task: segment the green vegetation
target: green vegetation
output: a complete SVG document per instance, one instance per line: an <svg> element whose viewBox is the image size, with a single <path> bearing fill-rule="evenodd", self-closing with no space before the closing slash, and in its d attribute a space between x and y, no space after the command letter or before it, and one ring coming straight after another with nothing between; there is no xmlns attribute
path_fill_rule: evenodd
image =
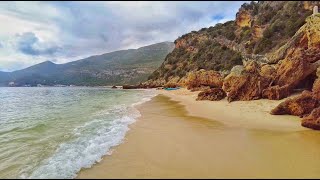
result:
<svg viewBox="0 0 320 180"><path fill-rule="evenodd" d="M249 13L251 17L251 27L238 27L234 20L223 23L217 23L214 27L204 28L198 31L193 31L178 38L175 43L179 43L179 48L176 48L167 56L162 64L148 79L154 79L163 78L167 80L171 77L183 77L188 71L203 69L221 71L229 70L235 65L242 64L242 57L240 53L265 55L266 53L270 53L277 49L286 43L305 22L306 17L313 13L309 10L305 10L302 1L296 2L292 1L288 2L282 1L277 2L269 1L260 1L256 2L252 1L251 3L246 3L241 6L241 12ZM222 37L223 44L227 44L231 41L237 45L232 47L240 48L243 47L245 52L237 52L227 47L221 45L214 39L218 37Z"/></svg>
<svg viewBox="0 0 320 180"><path fill-rule="evenodd" d="M263 38L258 41L255 50L254 48L254 53L259 54L264 54L272 50L277 49L286 41L293 36L298 29L304 24L307 17L312 14L312 11L304 9L302 1L292 1L284 3L283 6L279 6L279 9L275 9L268 5L262 7L258 10L266 13L259 13L257 24L260 25L268 24L268 26L265 30L263 34Z"/></svg>

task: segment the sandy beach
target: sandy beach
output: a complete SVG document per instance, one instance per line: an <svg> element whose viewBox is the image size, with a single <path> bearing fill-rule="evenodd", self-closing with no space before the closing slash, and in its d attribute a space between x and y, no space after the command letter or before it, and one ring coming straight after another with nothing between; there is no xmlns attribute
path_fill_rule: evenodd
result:
<svg viewBox="0 0 320 180"><path fill-rule="evenodd" d="M158 96L138 107L142 116L130 128L123 143L113 149L112 154L105 157L91 168L81 170L76 178L315 178L320 177L320 158L319 154L320 144L319 132L300 127L300 119L293 116L272 116L268 112L281 101L260 100L247 102L235 102L229 103L225 100L217 102L203 101L194 101L198 92L190 92L184 89L174 91L168 91L160 90Z"/></svg>
<svg viewBox="0 0 320 180"><path fill-rule="evenodd" d="M226 98L220 101L196 101L197 95L200 92L191 92L185 88L183 88L178 90L172 91L161 90L160 94L170 97L173 101L179 101L183 105L184 105L189 115L193 116L202 117L215 120L223 123L229 126L243 127L259 129L263 129L285 131L296 131L307 130L300 125L301 121L300 117L288 115L277 116L269 114L271 110L286 99L278 100L273 100L263 99L251 101L236 101L229 103Z"/></svg>

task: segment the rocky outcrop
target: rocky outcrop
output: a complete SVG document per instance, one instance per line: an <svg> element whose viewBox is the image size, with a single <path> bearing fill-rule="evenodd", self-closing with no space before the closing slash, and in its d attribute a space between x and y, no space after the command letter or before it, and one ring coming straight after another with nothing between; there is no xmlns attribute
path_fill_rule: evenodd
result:
<svg viewBox="0 0 320 180"><path fill-rule="evenodd" d="M317 130L320 130L320 107L317 108L312 110L312 112L307 116L302 119L301 125L305 127Z"/></svg>
<svg viewBox="0 0 320 180"><path fill-rule="evenodd" d="M320 62L312 63L308 62L304 59L301 56L300 58L288 59L284 59L286 60L282 61L278 69L277 70L277 74L275 78L275 84L281 86L287 85L291 87L292 88L294 88L307 78L310 74L315 73L316 70L319 65Z"/></svg>
<svg viewBox="0 0 320 180"><path fill-rule="evenodd" d="M295 34L287 43L274 52L270 54L268 54L268 59L270 63L276 63L284 59L290 60L293 59L301 59L303 60L311 63L316 61L319 60L320 55L317 53L319 49L320 39L320 30L319 32L320 24L320 16L318 15L312 15L306 18L306 22Z"/></svg>
<svg viewBox="0 0 320 180"><path fill-rule="evenodd" d="M251 12L243 8L240 8L239 12L236 15L236 24L240 27L251 27L252 19L253 21L251 14Z"/></svg>
<svg viewBox="0 0 320 180"><path fill-rule="evenodd" d="M218 101L226 97L226 93L220 88L211 88L213 89L209 89L199 93L197 99L195 100L203 100Z"/></svg>
<svg viewBox="0 0 320 180"><path fill-rule="evenodd" d="M274 86L267 89L263 91L263 97L270 99L281 99L288 96L293 89L302 85L302 86L308 82L313 82L312 74L315 74L317 68L320 64L320 53L319 55L320 47L320 18L318 15L307 17L306 24L302 26L299 30L287 43L276 51L273 56L268 58L274 63L276 61L278 66L276 70L276 74L274 80Z"/></svg>
<svg viewBox="0 0 320 180"><path fill-rule="evenodd" d="M312 91L303 91L302 94L301 94L294 98L284 101L271 111L271 114L279 115L280 114L288 114L303 117L301 124L302 126L313 129L318 130L320 130L320 78L319 80L320 74L318 69L317 73L318 79L315 80L313 84Z"/></svg>
<svg viewBox="0 0 320 180"><path fill-rule="evenodd" d="M207 86L212 88L215 87L222 87L223 81L223 76L219 73L215 71L212 70L208 71L202 70L198 70L200 71L193 72L189 72L186 77L184 81L184 85L188 88L187 89L193 90L192 89L198 88L202 86Z"/></svg>
<svg viewBox="0 0 320 180"><path fill-rule="evenodd" d="M316 107L318 108L313 109L311 113L307 116L302 119L301 124L302 126L313 129L318 130L320 130L320 107ZM318 77L313 84L312 91L312 98L316 100L320 103L320 70L318 67L317 71L317 75Z"/></svg>
<svg viewBox="0 0 320 180"><path fill-rule="evenodd" d="M263 90L262 95L262 97L267 99L274 100L278 100L288 97L291 93L291 91L288 85L283 86L275 85L277 86L272 86L267 88Z"/></svg>
<svg viewBox="0 0 320 180"><path fill-rule="evenodd" d="M308 91L303 91L302 94L294 98L290 98L285 101L281 103L275 108L271 111L271 114L276 115L281 115L285 114L298 116L302 117L311 113L313 109L319 107L319 101L313 98L313 96L312 92Z"/></svg>
<svg viewBox="0 0 320 180"><path fill-rule="evenodd" d="M261 72L261 66L257 62L253 61L247 63L245 67L241 68L241 66L238 66L232 69L230 74L224 79L223 88L224 91L227 92L228 101L231 102L231 101L242 100L242 101L260 99L262 96L262 91L268 87L269 87L271 82L272 82L271 74L268 74L268 76L264 76Z"/></svg>
<svg viewBox="0 0 320 180"><path fill-rule="evenodd" d="M224 80L222 89L227 93L228 100L229 102L239 100L253 100L262 98L266 98L276 100L282 99L289 96L295 88L300 88L311 89L306 86L314 81L313 77L317 68L320 64L320 36L320 16L315 15L307 18L306 22L290 40L275 53L278 59L279 59L276 64L266 64L262 61L252 60L249 56L247 60L243 60L244 66L235 66ZM231 41L219 36L214 39L219 43L229 48L234 48L238 51L241 49ZM300 100L303 106L305 102L312 104L309 106L305 106L305 108L311 108L314 103L308 96L303 96L303 97L296 99L299 105ZM293 114L310 113L297 109L292 110L296 112L287 112ZM318 82L313 85L318 88ZM189 82L199 82L193 78L195 80ZM194 87L199 87L202 85L197 85ZM188 78L192 80L192 76ZM296 103L288 103L291 104L298 104ZM279 110L280 113L281 108Z"/></svg>

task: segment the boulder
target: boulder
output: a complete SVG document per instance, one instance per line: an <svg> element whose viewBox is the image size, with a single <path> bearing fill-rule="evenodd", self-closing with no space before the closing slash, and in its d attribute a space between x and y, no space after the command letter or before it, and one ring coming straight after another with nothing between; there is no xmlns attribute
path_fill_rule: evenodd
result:
<svg viewBox="0 0 320 180"><path fill-rule="evenodd" d="M308 76L315 72L319 63L320 62L315 63L311 63L303 60L299 58L299 59L294 58L296 59L286 59L282 61L278 69L277 70L277 74L275 79L275 84L281 86L288 85L292 88L298 86L301 82L305 81Z"/></svg>
<svg viewBox="0 0 320 180"><path fill-rule="evenodd" d="M292 98L290 98L281 103L275 108L271 111L271 114L276 115L283 115L285 114L298 116L302 117L311 113L312 110L318 107L319 107L319 101L313 98L313 96L312 92L305 90L299 96Z"/></svg>
<svg viewBox="0 0 320 180"><path fill-rule="evenodd" d="M184 84L187 88L187 89L191 90L194 88L195 88L203 86L208 86L212 88L217 87L221 88L223 83L223 76L218 72L211 70L207 71L202 69L202 70L197 71L189 72L184 80Z"/></svg>
<svg viewBox="0 0 320 180"><path fill-rule="evenodd" d="M278 85L274 86L272 86L267 88L262 91L262 97L265 98L272 100L278 100L288 97L290 95L291 91L288 85L283 86L281 87Z"/></svg>
<svg viewBox="0 0 320 180"><path fill-rule="evenodd" d="M262 96L262 91L268 87L269 87L272 81L272 78L266 76L262 76L260 70L260 64L254 61L251 61L245 64L247 65L242 69L239 67L237 67L237 71L233 69L232 69L230 74L224 79L223 85L223 89L227 94L228 100L229 102L239 100L245 101L249 100L253 100L260 99Z"/></svg>
<svg viewBox="0 0 320 180"><path fill-rule="evenodd" d="M226 97L226 93L220 88L213 88L211 89L210 89L203 91L199 93L197 99L195 100L203 100L218 101Z"/></svg>
<svg viewBox="0 0 320 180"><path fill-rule="evenodd" d="M236 15L236 22L237 26L242 27L251 27L252 22L253 18L251 15L251 12L243 8L240 8Z"/></svg>
<svg viewBox="0 0 320 180"><path fill-rule="evenodd" d="M302 119L301 125L305 127L317 130L320 130L320 107L317 107L319 108L314 109L310 114Z"/></svg>

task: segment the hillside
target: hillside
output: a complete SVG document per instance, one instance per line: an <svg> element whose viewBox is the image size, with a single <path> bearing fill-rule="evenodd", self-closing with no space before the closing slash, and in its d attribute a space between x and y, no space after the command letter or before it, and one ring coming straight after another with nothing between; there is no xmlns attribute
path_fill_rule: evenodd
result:
<svg viewBox="0 0 320 180"><path fill-rule="evenodd" d="M178 83L188 72L202 69L218 71L225 75L229 73L233 66L238 65L243 65L242 61L251 59L262 62L276 63L278 59L272 56L274 52L287 42L305 22L306 17L312 14L312 9L313 5L319 3L315 1L289 1L291 2L279 1L275 2L269 1L261 1L243 4L236 15L236 19L222 24L218 24L213 27L206 28L186 34L175 40L175 48L165 59L161 65L149 78L148 84L163 85L169 82Z"/></svg>
<svg viewBox="0 0 320 180"><path fill-rule="evenodd" d="M302 117L301 125L308 128L320 130L320 14L318 10L320 2L314 1L280 2L260 1L257 3L243 4L236 15L236 20L216 25L215 27L205 28L197 32L192 32L179 38L175 42L175 49L165 59L162 65L150 76L148 81L140 86L145 87L154 87L161 86L170 87L183 86L192 91L201 91L198 95L197 100L205 100L218 101L225 98L230 102L235 101L246 101L262 99L278 100L288 98L269 112L274 115L280 115L287 114ZM292 94L297 96L289 98Z"/></svg>
<svg viewBox="0 0 320 180"><path fill-rule="evenodd" d="M0 85L5 86L10 82L14 82L16 86L22 86L27 85L36 86L37 84L48 85L54 85L59 84L70 85L95 86L99 85L132 84L145 81L150 74L161 64L168 53L172 51L174 45L170 42L163 42L135 49L123 50L113 52L94 56L64 64L54 64L53 62L47 61L30 67L25 69L7 73L0 74Z"/></svg>

